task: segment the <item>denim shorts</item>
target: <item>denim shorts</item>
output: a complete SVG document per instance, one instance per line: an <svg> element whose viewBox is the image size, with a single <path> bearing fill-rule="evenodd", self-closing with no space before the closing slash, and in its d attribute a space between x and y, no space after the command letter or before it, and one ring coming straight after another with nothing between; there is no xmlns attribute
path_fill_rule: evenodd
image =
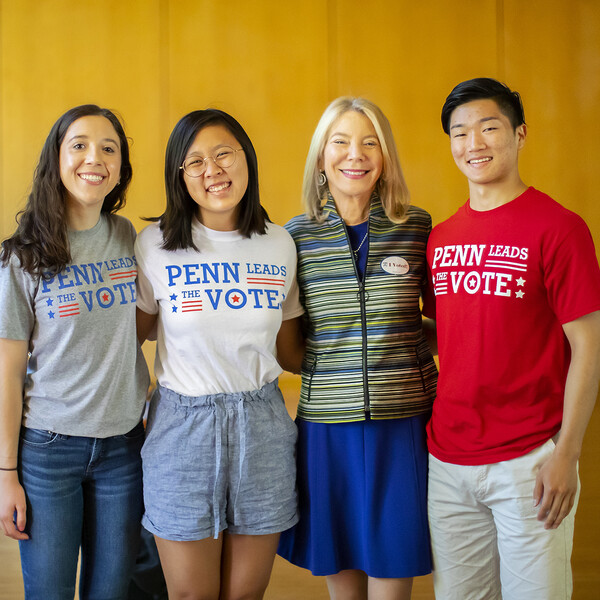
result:
<svg viewBox="0 0 600 600"><path fill-rule="evenodd" d="M224 529L233 534L260 535L282 532L298 522L297 506L295 452L297 429L286 408L276 380L255 391L191 397L158 386L151 403L148 421L146 441L142 449L145 511L142 523L146 529L160 538L177 541L189 541L215 537Z"/></svg>

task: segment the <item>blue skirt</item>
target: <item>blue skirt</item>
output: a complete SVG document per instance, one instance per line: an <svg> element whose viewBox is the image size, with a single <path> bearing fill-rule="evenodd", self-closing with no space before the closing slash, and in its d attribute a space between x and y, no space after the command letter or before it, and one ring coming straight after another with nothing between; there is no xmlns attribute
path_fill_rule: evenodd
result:
<svg viewBox="0 0 600 600"><path fill-rule="evenodd" d="M297 471L299 494L300 521L296 526L282 533L278 553L293 564L308 569L315 575L331 575L347 569L363 570L368 576L380 578L400 578L424 575L431 572L431 557L426 505L427 457L425 428L429 414L404 419L380 420L333 424L313 423L298 419Z"/></svg>

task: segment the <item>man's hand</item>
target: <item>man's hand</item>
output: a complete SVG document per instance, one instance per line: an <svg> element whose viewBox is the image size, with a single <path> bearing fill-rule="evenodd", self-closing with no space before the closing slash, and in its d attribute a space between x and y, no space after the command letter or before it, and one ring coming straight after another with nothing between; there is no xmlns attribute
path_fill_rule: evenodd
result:
<svg viewBox="0 0 600 600"><path fill-rule="evenodd" d="M544 521L544 529L556 529L571 510L575 501L577 490L577 460L563 456L556 450L541 467L537 475L533 494L534 506L539 506L538 521Z"/></svg>

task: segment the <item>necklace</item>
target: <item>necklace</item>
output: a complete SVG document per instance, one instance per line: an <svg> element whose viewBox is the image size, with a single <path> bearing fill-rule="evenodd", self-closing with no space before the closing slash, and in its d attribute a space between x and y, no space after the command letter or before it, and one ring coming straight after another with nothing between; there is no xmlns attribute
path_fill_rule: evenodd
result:
<svg viewBox="0 0 600 600"><path fill-rule="evenodd" d="M363 245L367 239L368 237L368 228L367 231L364 236L358 247L355 249L353 249L353 254L354 252L355 257L358 257L358 254Z"/></svg>

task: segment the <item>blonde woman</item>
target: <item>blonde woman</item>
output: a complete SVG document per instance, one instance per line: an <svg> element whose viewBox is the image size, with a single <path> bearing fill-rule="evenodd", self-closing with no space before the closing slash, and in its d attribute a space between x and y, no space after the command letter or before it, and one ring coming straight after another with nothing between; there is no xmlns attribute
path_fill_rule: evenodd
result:
<svg viewBox="0 0 600 600"><path fill-rule="evenodd" d="M293 563L326 577L331 598L410 599L413 577L431 572L426 506L427 451L424 431L436 390L436 367L423 332L419 300L426 282L425 250L432 220L424 210L409 205L409 198L389 123L379 108L365 99L341 97L331 103L322 116L313 137L306 164L303 191L305 212L285 225L295 241L298 253L298 283L305 312L303 327L306 351L302 362L298 346L300 319L285 321L278 342L278 357L284 367L302 374L301 396L297 414L300 523L283 534L278 552Z"/></svg>

